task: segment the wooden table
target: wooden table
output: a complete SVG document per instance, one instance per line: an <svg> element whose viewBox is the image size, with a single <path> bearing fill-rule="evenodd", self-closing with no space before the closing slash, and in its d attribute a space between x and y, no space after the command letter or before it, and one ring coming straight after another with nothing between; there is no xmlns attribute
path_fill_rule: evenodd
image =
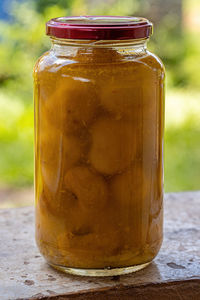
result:
<svg viewBox="0 0 200 300"><path fill-rule="evenodd" d="M33 207L0 210L0 300L27 299L96 299L106 299L157 300L170 300L179 299L200 300L200 191L198 192L192 192L168 194L165 197L165 236L162 248L159 254L152 264L145 269L134 274L123 276L103 278L80 277L62 274L54 270L47 265L37 250L34 239L34 211Z"/></svg>

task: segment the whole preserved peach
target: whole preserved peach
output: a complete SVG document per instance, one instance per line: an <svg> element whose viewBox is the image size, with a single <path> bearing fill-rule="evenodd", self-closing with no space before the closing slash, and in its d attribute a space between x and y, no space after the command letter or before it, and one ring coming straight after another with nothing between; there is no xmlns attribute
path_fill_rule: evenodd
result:
<svg viewBox="0 0 200 300"><path fill-rule="evenodd" d="M80 130L86 128L92 121L95 117L98 106L98 95L96 94L94 85L90 81L86 79L82 79L78 77L68 78L70 77L64 77L57 83L56 88L54 93L48 102L44 103L45 108L47 116L47 118L67 134L80 133ZM56 98L56 107L54 102Z"/></svg>
<svg viewBox="0 0 200 300"><path fill-rule="evenodd" d="M137 124L115 120L113 120L110 118L104 118L98 120L91 128L91 148L89 154L89 160L92 166L99 172L103 174L111 175L122 171L132 163L136 156L137 144L136 142Z"/></svg>
<svg viewBox="0 0 200 300"><path fill-rule="evenodd" d="M111 197L115 200L117 204L120 209L120 215L119 217L127 232L126 233L128 237L128 241L132 244L141 246L144 245L147 237L149 218L149 207L150 205L148 197L147 190L148 183L142 168L141 164L135 163L127 170L121 174L114 176L111 180L110 185L110 189Z"/></svg>
<svg viewBox="0 0 200 300"><path fill-rule="evenodd" d="M42 130L38 139L38 144L40 145L41 153L41 170L44 182L51 190L54 189L55 191L58 186L57 178L61 175L64 168L65 171L76 165L84 156L86 144L84 140L75 136L71 135L64 135L61 130L57 129L50 125Z"/></svg>
<svg viewBox="0 0 200 300"><path fill-rule="evenodd" d="M104 265L108 265L112 264L114 268L115 264L114 262L116 254L119 250L120 244L120 237L117 231L109 230L110 231L99 234L94 232L90 233L90 232L82 235L72 234L66 232L58 236L58 243L62 259L67 263L68 258L70 255L70 260L79 267L83 268L84 265L83 260L85 256L84 252L88 252L88 257L87 268L94 268L96 263L94 263L94 259L98 261L97 264L98 268L102 268Z"/></svg>
<svg viewBox="0 0 200 300"><path fill-rule="evenodd" d="M98 210L104 208L108 200L108 193L107 184L103 177L91 171L86 167L80 167L82 166L71 169L67 172L65 176L65 184L66 188L70 191L76 196L79 203L82 208L90 211L94 210Z"/></svg>

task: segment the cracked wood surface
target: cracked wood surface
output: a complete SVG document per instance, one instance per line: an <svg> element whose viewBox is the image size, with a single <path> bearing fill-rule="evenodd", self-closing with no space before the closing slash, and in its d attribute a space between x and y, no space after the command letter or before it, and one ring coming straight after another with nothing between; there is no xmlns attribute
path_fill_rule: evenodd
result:
<svg viewBox="0 0 200 300"><path fill-rule="evenodd" d="M33 207L0 210L0 300L33 299L55 299L59 300L70 299L86 299L105 300L109 299L154 300L173 300L177 299L188 300L200 300L200 192L196 192L174 193L165 195L165 232L163 245L159 254L152 264L145 269L133 274L115 277L103 278L80 277L63 274L54 270L46 264L44 260L39 253L35 244L34 237L34 211Z"/></svg>

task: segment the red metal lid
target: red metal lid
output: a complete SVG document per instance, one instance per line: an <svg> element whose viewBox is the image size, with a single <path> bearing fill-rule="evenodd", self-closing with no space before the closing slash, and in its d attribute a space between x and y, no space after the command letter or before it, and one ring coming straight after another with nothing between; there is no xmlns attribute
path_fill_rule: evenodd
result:
<svg viewBox="0 0 200 300"><path fill-rule="evenodd" d="M114 40L135 39L148 38L152 33L152 23L147 20L148 19L138 17L118 16L74 16L72 17L64 17L56 18L52 19L46 23L46 34L53 37L67 39L81 39L96 40Z"/></svg>

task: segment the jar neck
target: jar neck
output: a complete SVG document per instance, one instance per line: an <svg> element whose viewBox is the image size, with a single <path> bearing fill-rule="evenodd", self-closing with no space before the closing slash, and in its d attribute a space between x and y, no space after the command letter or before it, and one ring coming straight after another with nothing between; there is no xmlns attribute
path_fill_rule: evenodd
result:
<svg viewBox="0 0 200 300"><path fill-rule="evenodd" d="M81 47L84 51L83 53L87 53L93 50L94 49L104 49L111 50L115 49L118 52L125 55L143 55L146 53L147 49L147 45L148 39L120 40L108 40L110 41L104 40L71 40L63 39L51 38L52 45L51 47L51 51L53 51L56 56L70 56L78 51Z"/></svg>

